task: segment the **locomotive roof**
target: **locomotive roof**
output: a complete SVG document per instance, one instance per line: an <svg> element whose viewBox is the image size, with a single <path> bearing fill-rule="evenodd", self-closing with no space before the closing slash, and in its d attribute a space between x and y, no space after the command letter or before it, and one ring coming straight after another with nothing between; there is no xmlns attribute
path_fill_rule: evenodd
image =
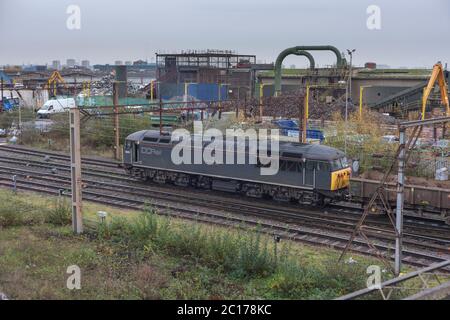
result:
<svg viewBox="0 0 450 320"><path fill-rule="evenodd" d="M290 142L286 142L280 141L280 151L282 156L289 157L302 158L320 160L332 160L344 157L345 155L343 152L335 148L318 144L306 144Z"/></svg>
<svg viewBox="0 0 450 320"><path fill-rule="evenodd" d="M302 158L318 160L332 160L344 157L345 155L343 152L335 148L318 144L306 144L291 142L280 141L279 145L280 153L282 157L296 158ZM127 140L141 141L145 138L150 138L157 139L161 137L169 137L172 135L168 133L161 135L160 134L159 130L143 130L130 134L127 138ZM270 145L268 147L270 150Z"/></svg>

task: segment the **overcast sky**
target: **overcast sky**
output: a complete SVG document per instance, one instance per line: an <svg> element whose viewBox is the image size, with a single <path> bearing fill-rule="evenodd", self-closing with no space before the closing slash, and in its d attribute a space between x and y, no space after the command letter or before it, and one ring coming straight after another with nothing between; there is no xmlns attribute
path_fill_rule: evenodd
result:
<svg viewBox="0 0 450 320"><path fill-rule="evenodd" d="M359 65L369 61L396 66L432 66L436 61L450 62L450 0L344 0L338 1L308 0L140 0L113 1L109 0L0 0L0 65L7 64L50 63L54 58L65 62L66 58L87 59L93 63L112 63L116 60L152 59L156 51L177 51L185 49L231 49L243 54L255 54L258 60L273 62L280 50L297 45L333 45L342 51L355 48L354 62ZM81 11L81 29L71 31L65 26L69 15L65 12L70 4L78 5ZM369 30L365 24L369 16L366 12L368 5L377 5L381 10L381 30ZM318 64L323 66L334 62L333 54L327 53L314 53ZM299 68L307 65L303 57L291 57L285 60L285 65L296 64Z"/></svg>

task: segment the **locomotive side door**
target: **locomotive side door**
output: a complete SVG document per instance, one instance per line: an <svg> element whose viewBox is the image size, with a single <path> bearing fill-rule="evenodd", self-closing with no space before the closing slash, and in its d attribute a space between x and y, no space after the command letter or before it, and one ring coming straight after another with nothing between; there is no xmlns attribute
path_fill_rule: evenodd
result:
<svg viewBox="0 0 450 320"><path fill-rule="evenodd" d="M315 169L316 167L315 174L315 187L318 189L326 190L330 188L330 182L331 178L330 167L329 163L325 161L317 161L316 164Z"/></svg>
<svg viewBox="0 0 450 320"><path fill-rule="evenodd" d="M314 186L315 184L315 173L316 163L317 162L308 160L306 161L305 170L305 185L308 186Z"/></svg>
<svg viewBox="0 0 450 320"><path fill-rule="evenodd" d="M133 145L133 149L132 151L133 157L132 159L133 163L136 162L140 162L140 155L139 144L134 143Z"/></svg>

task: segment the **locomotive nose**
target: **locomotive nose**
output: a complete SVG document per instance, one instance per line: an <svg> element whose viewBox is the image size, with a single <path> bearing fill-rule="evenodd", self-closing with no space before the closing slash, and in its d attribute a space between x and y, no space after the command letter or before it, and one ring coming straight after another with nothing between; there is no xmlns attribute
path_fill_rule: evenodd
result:
<svg viewBox="0 0 450 320"><path fill-rule="evenodd" d="M348 187L350 182L351 170L350 168L346 168L332 173L331 186L331 191L334 191Z"/></svg>

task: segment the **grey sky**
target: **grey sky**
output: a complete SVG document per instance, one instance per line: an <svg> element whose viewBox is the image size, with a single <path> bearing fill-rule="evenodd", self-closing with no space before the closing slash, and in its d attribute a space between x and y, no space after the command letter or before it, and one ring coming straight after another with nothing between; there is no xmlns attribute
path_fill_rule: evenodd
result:
<svg viewBox="0 0 450 320"><path fill-rule="evenodd" d="M448 36L450 29L450 0L344 0L340 1L308 0L173 0L154 1L132 0L121 1L103 0L0 0L0 38L2 42L0 53L0 64L47 63L54 59L65 61L66 58L87 59L94 63L112 63L117 60L151 59L156 51L176 51L186 49L232 49L244 54L256 54L259 60L273 61L281 50L291 46L329 44L334 45L343 51L347 48L356 48L354 62L359 65L369 61L397 66L431 66L437 61L450 62L450 42ZM70 30L66 28L66 9L71 3L81 7L81 30ZM381 8L381 30L368 30L366 26L366 8L373 3ZM318 65L333 64L333 57L330 53L315 54ZM303 57L291 57L285 60L285 65L307 66Z"/></svg>

